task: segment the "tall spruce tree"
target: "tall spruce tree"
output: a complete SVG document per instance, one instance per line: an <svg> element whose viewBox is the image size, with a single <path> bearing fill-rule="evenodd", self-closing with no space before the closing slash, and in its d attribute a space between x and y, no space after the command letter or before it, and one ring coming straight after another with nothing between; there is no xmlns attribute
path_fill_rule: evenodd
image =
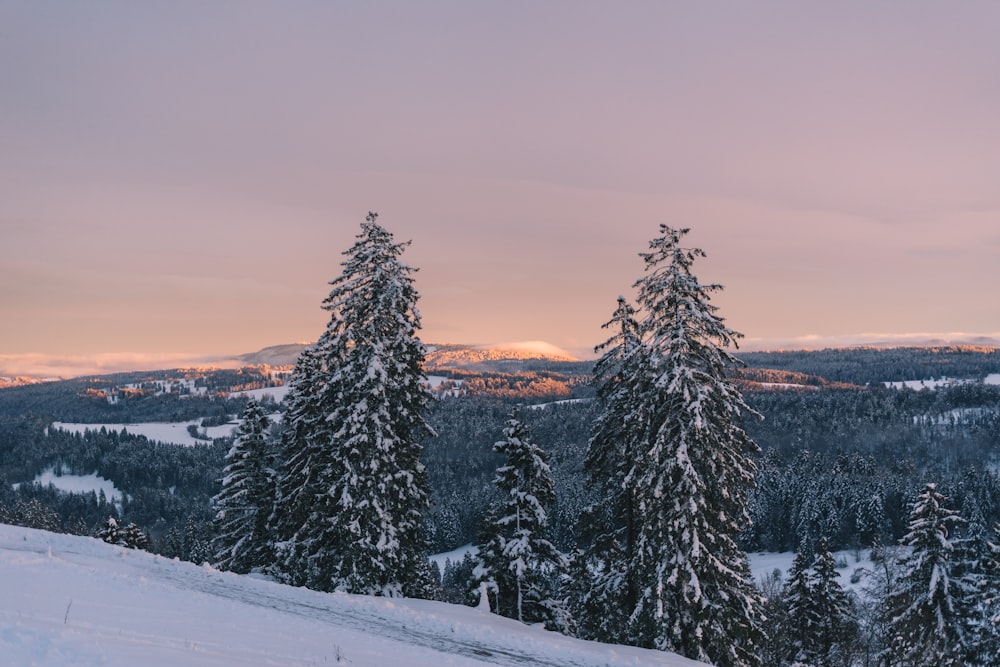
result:
<svg viewBox="0 0 1000 667"><path fill-rule="evenodd" d="M782 638L775 637L771 640L781 641L783 663L806 662L811 645L811 636L813 629L823 620L817 617L812 603L812 577L810 569L812 560L809 556L807 547L803 545L798 550L788 574L788 578L782 591L782 596L785 609L785 625L781 628Z"/></svg>
<svg viewBox="0 0 1000 667"><path fill-rule="evenodd" d="M984 654L993 656L1000 655L1000 523L996 523L993 531L996 542L988 542L989 557L984 564L984 587L988 593L984 596L983 604L985 609L986 622L982 637L980 649Z"/></svg>
<svg viewBox="0 0 1000 667"><path fill-rule="evenodd" d="M369 213L353 246L344 253L343 268L323 306L332 316L325 331L300 364L290 398L293 408L284 443L285 474L275 524L283 524L281 550L284 579L319 589L383 595L415 595L424 589L422 579L429 573L420 525L429 504L429 491L419 441L431 431L423 416L431 399L423 369L425 349L418 337L420 322L412 268L401 262L401 255L410 242L396 243L391 233L377 223L377 213Z"/></svg>
<svg viewBox="0 0 1000 667"><path fill-rule="evenodd" d="M711 294L722 289L719 285L701 285L690 269L703 250L683 248L680 241L689 231L661 225L659 236L650 242L650 252L642 254L647 274L636 283L643 318L640 324L649 376L638 399L642 440L625 483L634 490L638 519L635 552L630 570L636 578L637 602L630 616L630 639L636 644L666 650L723 667L759 665L758 646L762 640L763 598L754 586L745 554L735 540L750 523L746 499L754 483L755 467L750 456L759 449L738 424L743 415L755 415L727 374L739 362L723 348L734 346L740 334L725 325L710 302Z"/></svg>
<svg viewBox="0 0 1000 667"><path fill-rule="evenodd" d="M837 581L838 575L835 560L829 550L825 539L820 539L812 556L807 555L811 550L804 543L798 551L782 594L784 605L785 624L781 629L782 637L771 638L782 643L782 663L804 667L831 667L851 664L850 649L857 630L856 615L851 599Z"/></svg>
<svg viewBox="0 0 1000 667"><path fill-rule="evenodd" d="M283 582L298 586L309 585L320 586L312 575L311 558L322 548L312 527L319 516L328 516L334 507L325 491L331 488L336 467L330 459L328 430L323 411L325 381L315 347L302 350L290 378L279 448L277 495L269 522L272 532L276 536L274 572ZM326 503L326 507L319 508L316 503Z"/></svg>
<svg viewBox="0 0 1000 667"><path fill-rule="evenodd" d="M221 492L213 499L217 513L215 521L216 533L212 543L213 561L219 568L245 574L255 568L268 566L272 560L272 548L268 522L274 500L274 474L267 435L271 424L270 418L254 399L250 399L245 409L232 446L227 454Z"/></svg>
<svg viewBox="0 0 1000 667"><path fill-rule="evenodd" d="M543 450L532 440L527 426L521 422L516 409L503 428L504 439L494 444L494 451L505 456L505 462L497 470L494 482L504 496L501 504L484 531L484 539L478 550L478 564L474 572L477 582L486 582L494 594L493 606L497 613L526 622L543 622L551 629L566 630L569 623L564 606L553 597L556 579L566 566L566 559L545 536L548 521L545 507L555 501L554 484Z"/></svg>
<svg viewBox="0 0 1000 667"><path fill-rule="evenodd" d="M590 507L580 524L580 531L588 542L586 551L578 557L584 560L593 580L589 589L576 605L581 615L578 620L586 637L608 642L623 642L627 640L626 629L638 596L638 582L630 571L634 560L638 523L634 487L626 481L632 471L635 453L641 449L644 432L640 398L648 388L649 376L644 347L634 309L623 296L619 296L614 316L603 328L612 329L613 335L595 350L602 353L594 368L594 385L603 410L594 423L584 464L591 486L596 488L599 500Z"/></svg>
<svg viewBox="0 0 1000 667"><path fill-rule="evenodd" d="M837 580L840 575L836 568L836 563L825 538L821 538L817 545L815 556L812 566L812 604L816 615L821 621L812 636L811 663L820 667L831 667L851 664L851 646L858 633L857 615L853 601Z"/></svg>
<svg viewBox="0 0 1000 667"><path fill-rule="evenodd" d="M995 664L1000 653L1000 629L992 620L997 614L997 597L1000 593L996 556L1000 555L995 545L991 543L986 521L978 504L974 504L968 514L963 538L954 541L955 565L952 572L952 577L959 577L970 592L974 592L968 605L968 615L966 625L966 647L965 664L978 667Z"/></svg>
<svg viewBox="0 0 1000 667"><path fill-rule="evenodd" d="M903 545L912 548L903 561L904 571L899 588L889 600L893 613L891 646L892 652L906 667L947 667L964 665L967 646L966 626L969 615L967 592L960 578L953 577L953 544L950 536L954 528L963 521L958 515L944 505L945 498L936 489L936 484L928 483L915 502L911 512L907 535L902 540Z"/></svg>

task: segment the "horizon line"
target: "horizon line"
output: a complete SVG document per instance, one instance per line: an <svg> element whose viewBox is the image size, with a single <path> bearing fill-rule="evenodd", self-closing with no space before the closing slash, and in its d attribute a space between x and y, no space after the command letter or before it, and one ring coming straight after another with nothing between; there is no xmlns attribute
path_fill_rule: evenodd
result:
<svg viewBox="0 0 1000 667"><path fill-rule="evenodd" d="M92 375L188 368L236 368L253 364L244 359L276 347L310 343L309 342L271 344L253 352L229 354L207 354L168 352L106 352L87 354L32 353L0 354L0 378L69 379ZM906 333L902 334L870 333L825 336L811 335L778 338L744 337L733 352L738 356L740 352L768 352L813 351L859 347L897 348L902 347L969 346L1000 348L1000 333L976 333L951 332L947 333ZM472 349L531 350L575 358L580 361L597 360L592 348L563 347L539 340L487 344L477 343L425 343L428 347L460 346Z"/></svg>

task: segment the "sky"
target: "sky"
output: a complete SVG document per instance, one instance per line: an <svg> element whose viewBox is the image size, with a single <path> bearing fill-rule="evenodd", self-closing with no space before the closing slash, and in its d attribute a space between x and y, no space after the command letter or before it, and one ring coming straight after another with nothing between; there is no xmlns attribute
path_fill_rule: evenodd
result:
<svg viewBox="0 0 1000 667"><path fill-rule="evenodd" d="M644 270L639 256L662 224L692 228L686 240L708 253L693 269L701 281L726 286L712 301L748 349L1000 336L1000 187L1000 4L993 2L622 2L234 2L0 2L0 370L142 366L160 358L203 359L318 338L329 317L319 306L369 210L400 240L413 240L403 259L416 268L425 343L491 344L539 339L584 358L606 337L601 327Z"/></svg>

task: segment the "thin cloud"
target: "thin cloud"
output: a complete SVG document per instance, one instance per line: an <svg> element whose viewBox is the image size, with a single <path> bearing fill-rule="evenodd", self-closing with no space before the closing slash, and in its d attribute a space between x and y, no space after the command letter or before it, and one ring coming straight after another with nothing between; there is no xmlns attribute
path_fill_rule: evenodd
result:
<svg viewBox="0 0 1000 667"><path fill-rule="evenodd" d="M91 355L49 355L37 353L15 354L0 354L0 376L9 377L23 376L37 378L65 379L87 375L98 375L118 372L139 371L198 366L207 366L219 368L234 368L244 364L238 360L230 357L212 356L178 353L103 353Z"/></svg>

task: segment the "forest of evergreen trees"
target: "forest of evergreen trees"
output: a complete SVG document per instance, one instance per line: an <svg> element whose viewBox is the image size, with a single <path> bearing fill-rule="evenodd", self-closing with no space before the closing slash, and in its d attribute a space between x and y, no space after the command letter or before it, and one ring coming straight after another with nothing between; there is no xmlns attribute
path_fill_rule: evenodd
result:
<svg viewBox="0 0 1000 667"><path fill-rule="evenodd" d="M272 426L260 404L227 392L274 382L260 368L204 374L199 393L159 392L156 385L179 372L81 379L0 390L0 521L72 533L242 572L262 571L281 581L326 590L413 595L474 605L481 587L497 612L585 637L664 649L723 665L997 665L998 566L1000 387L971 381L924 391L885 388L884 381L948 376L976 381L1000 370L1000 352L984 348L864 349L746 354L744 369L724 351L739 337L716 317L708 296L719 287L700 284L689 269L701 252L680 246L684 231L665 228L651 246L636 308L620 300L592 374L577 364L519 363L515 370L446 370L464 389L434 400L425 384L411 270L398 260L404 249L370 217L325 305L331 316L329 328L298 360L280 429ZM216 424L241 416L235 436L185 448L106 429L76 435L50 428L53 420L118 423L203 419ZM126 493L120 508L99 495L62 493L30 482L44 470L101 475ZM870 549L877 568L863 597L842 590L831 551ZM798 553L792 570L754 582L749 576L745 553L760 550ZM474 543L481 551L435 574L425 556Z"/></svg>

